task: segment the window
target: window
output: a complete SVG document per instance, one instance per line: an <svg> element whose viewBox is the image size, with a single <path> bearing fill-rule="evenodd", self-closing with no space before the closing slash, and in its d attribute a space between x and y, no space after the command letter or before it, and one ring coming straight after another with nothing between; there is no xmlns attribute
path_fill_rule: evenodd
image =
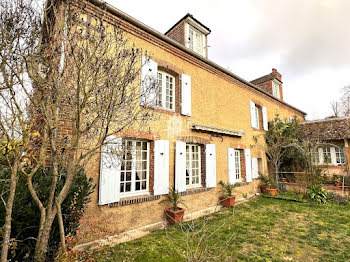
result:
<svg viewBox="0 0 350 262"><path fill-rule="evenodd" d="M272 90L273 96L274 96L280 99L280 88L279 84L273 81L272 84Z"/></svg>
<svg viewBox="0 0 350 262"><path fill-rule="evenodd" d="M159 71L158 74L158 85L157 100L156 102L158 107L159 107L170 110L174 110L175 93L174 90L175 82L175 78L172 76L164 72Z"/></svg>
<svg viewBox="0 0 350 262"><path fill-rule="evenodd" d="M186 186L188 187L192 187L201 186L201 156L200 149L201 149L199 145L190 144L186 144Z"/></svg>
<svg viewBox="0 0 350 262"><path fill-rule="evenodd" d="M338 164L345 164L345 156L343 151L336 147L335 146L336 162Z"/></svg>
<svg viewBox="0 0 350 262"><path fill-rule="evenodd" d="M255 119L256 123L255 122L255 126L258 130L260 128L259 124L260 120L259 115L259 109L256 105L255 107L255 117L256 115Z"/></svg>
<svg viewBox="0 0 350 262"><path fill-rule="evenodd" d="M239 150L235 150L234 152L235 158L235 175L236 181L240 181L241 179L241 169L240 156L240 152Z"/></svg>
<svg viewBox="0 0 350 262"><path fill-rule="evenodd" d="M149 168L149 155L150 147L149 142L132 140L123 140L123 154L121 167L120 188L120 193L123 197L143 194L148 192Z"/></svg>
<svg viewBox="0 0 350 262"><path fill-rule="evenodd" d="M319 154L318 148L317 148L313 150L312 150L311 154L312 160L313 163L317 165L318 164L320 163Z"/></svg>
<svg viewBox="0 0 350 262"><path fill-rule="evenodd" d="M191 26L189 26L188 37L188 45L187 47L192 50L201 55L205 54L204 53L203 43L204 35L195 29Z"/></svg>
<svg viewBox="0 0 350 262"><path fill-rule="evenodd" d="M323 163L329 163L333 162L331 160L331 152L330 147L323 147Z"/></svg>

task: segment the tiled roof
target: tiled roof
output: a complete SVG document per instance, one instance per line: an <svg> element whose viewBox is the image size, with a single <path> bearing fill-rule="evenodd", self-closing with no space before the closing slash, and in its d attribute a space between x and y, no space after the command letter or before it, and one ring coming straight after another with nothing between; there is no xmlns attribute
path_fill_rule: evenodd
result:
<svg viewBox="0 0 350 262"><path fill-rule="evenodd" d="M316 139L321 141L332 140L340 140L346 138L350 138L350 117L337 118L337 117L320 120L302 122L301 125L304 132L305 136L312 139Z"/></svg>
<svg viewBox="0 0 350 262"><path fill-rule="evenodd" d="M263 76L249 82L255 85L257 85L263 83L267 81L273 80L275 79L279 81L273 73L270 73L270 74Z"/></svg>

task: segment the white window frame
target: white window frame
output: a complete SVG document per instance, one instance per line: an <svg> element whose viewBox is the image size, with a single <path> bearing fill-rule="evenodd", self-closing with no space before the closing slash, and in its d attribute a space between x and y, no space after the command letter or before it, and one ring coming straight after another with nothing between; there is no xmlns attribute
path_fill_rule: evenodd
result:
<svg viewBox="0 0 350 262"><path fill-rule="evenodd" d="M234 150L235 164L235 168L234 166L235 174L234 172L235 177L235 181L237 182L241 182L242 174L241 169L241 165L240 154L241 154L240 150Z"/></svg>
<svg viewBox="0 0 350 262"><path fill-rule="evenodd" d="M272 90L273 96L274 96L279 99L280 99L280 84L274 81L272 81Z"/></svg>
<svg viewBox="0 0 350 262"><path fill-rule="evenodd" d="M199 31L192 26L191 25L187 25L188 29L187 30L187 38L186 45L188 48L201 55L204 55L205 53L205 45L204 40L205 42L205 38L204 34ZM193 38L190 37L191 32L191 30L193 34ZM199 44L199 50L196 48ZM200 38L198 39L197 40L197 35Z"/></svg>
<svg viewBox="0 0 350 262"><path fill-rule="evenodd" d="M319 165L320 163L320 158L319 151L318 147L313 150L311 152L312 163L316 164L314 165Z"/></svg>
<svg viewBox="0 0 350 262"><path fill-rule="evenodd" d="M148 195L149 193L149 177L150 155L150 142L142 140L125 139L122 143L123 145L123 155L126 156L127 152L126 147L127 149L127 143L130 142L132 143L132 149L131 156L132 154L131 163L131 168L129 172L131 172L131 191L129 192L122 192L120 189L120 197L122 198L143 195ZM147 145L147 154L146 179L146 189L136 191L135 186L136 188L136 167L137 169L136 160L136 144L137 142L141 142L141 158L142 156L142 143L146 143ZM123 182L126 181L126 173L127 171L126 166L124 162L124 157L122 157L121 171L120 174L120 184L117 186L121 187L121 184L126 182ZM122 181L122 177L124 172L125 172L125 180L123 181ZM140 186L142 187L142 183L141 182ZM142 159L141 161L141 167L142 165ZM122 168L125 167L125 169Z"/></svg>
<svg viewBox="0 0 350 262"><path fill-rule="evenodd" d="M186 146L186 188L191 188L202 187L201 180L202 176L201 171L201 146L197 144L193 144L187 143ZM198 149L198 167L195 168L198 169L199 175L198 174L199 178L198 183L192 183L193 174L192 173L193 167L192 169L193 161L192 156L193 151L193 147L197 147ZM187 173L188 175L188 182L190 183L187 183ZM190 148L192 149L188 151L188 148Z"/></svg>
<svg viewBox="0 0 350 262"><path fill-rule="evenodd" d="M324 146L323 148L322 146L322 154L323 164L328 164L332 164L332 158L331 151L331 147ZM326 155L329 156L329 161L328 163L325 161L325 157Z"/></svg>
<svg viewBox="0 0 350 262"><path fill-rule="evenodd" d="M157 107L160 108L171 111L175 111L175 85L176 85L174 76L167 73L163 71L159 70L157 73L157 77L158 89L156 97L157 97L156 102ZM172 92L172 94L167 94L167 80L166 82L167 77L172 80L172 89L169 88L169 93ZM169 100L169 105L168 107L166 106L167 102L167 97L172 98L172 99L171 103ZM159 98L161 98L161 105L159 99ZM169 85L170 87L170 82Z"/></svg>
<svg viewBox="0 0 350 262"><path fill-rule="evenodd" d="M343 165L346 163L345 159L346 161L345 157L346 157L343 151L341 150L339 149L341 148L335 147L335 149L336 161L337 165Z"/></svg>
<svg viewBox="0 0 350 262"><path fill-rule="evenodd" d="M256 129L260 129L260 122L259 113L259 109L255 104L255 116L256 120L255 118L256 124L255 123Z"/></svg>

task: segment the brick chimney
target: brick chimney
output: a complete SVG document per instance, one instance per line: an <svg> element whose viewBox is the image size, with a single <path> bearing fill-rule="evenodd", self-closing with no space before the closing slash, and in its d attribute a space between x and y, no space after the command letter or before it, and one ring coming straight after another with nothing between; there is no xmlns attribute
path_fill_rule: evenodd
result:
<svg viewBox="0 0 350 262"><path fill-rule="evenodd" d="M283 100L283 90L282 83L283 85L282 79L282 75L276 70L278 69L273 68L271 73L251 81L251 83L259 87L270 94L279 99Z"/></svg>

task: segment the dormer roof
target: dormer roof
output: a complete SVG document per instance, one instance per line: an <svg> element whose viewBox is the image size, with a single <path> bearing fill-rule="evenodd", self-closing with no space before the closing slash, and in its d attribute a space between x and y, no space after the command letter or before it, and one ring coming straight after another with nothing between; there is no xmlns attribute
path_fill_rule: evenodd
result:
<svg viewBox="0 0 350 262"><path fill-rule="evenodd" d="M196 28L198 30L205 35L208 35L211 31L210 29L195 18L194 18L192 14L188 13L187 14L171 27L165 34L166 35L174 28L183 21L184 21Z"/></svg>

